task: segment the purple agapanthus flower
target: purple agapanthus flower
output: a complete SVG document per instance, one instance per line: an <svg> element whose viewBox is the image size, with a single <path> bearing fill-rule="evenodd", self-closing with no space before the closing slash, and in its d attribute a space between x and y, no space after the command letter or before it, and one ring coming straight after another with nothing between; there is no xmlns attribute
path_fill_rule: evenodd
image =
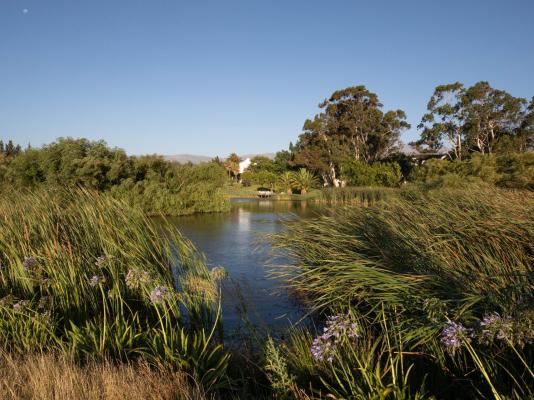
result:
<svg viewBox="0 0 534 400"><path fill-rule="evenodd" d="M149 284L151 281L150 274L146 271L134 268L129 270L125 278L126 285L131 289L138 289L145 285Z"/></svg>
<svg viewBox="0 0 534 400"><path fill-rule="evenodd" d="M480 326L482 330L481 334L483 339L490 341L495 337L501 340L513 340L513 330L514 332L513 322L512 318L508 316L502 316L496 312L492 312L494 313L486 314L480 322Z"/></svg>
<svg viewBox="0 0 534 400"><path fill-rule="evenodd" d="M105 282L105 278L101 276L95 275L89 279L89 282L90 286L94 287Z"/></svg>
<svg viewBox="0 0 534 400"><path fill-rule="evenodd" d="M358 325L347 315L337 315L328 317L322 334L315 338L310 349L313 356L319 361L325 361L333 362L333 356L338 344L344 339L354 339L358 337Z"/></svg>
<svg viewBox="0 0 534 400"><path fill-rule="evenodd" d="M441 337L441 342L446 348L449 352L453 353L457 350L466 342L470 341L469 337L469 333L468 329L461 324L453 321L448 321L445 326L442 332Z"/></svg>
<svg viewBox="0 0 534 400"><path fill-rule="evenodd" d="M37 265L38 263L37 259L36 259L33 257L30 256L23 259L22 265L25 269L29 269Z"/></svg>
<svg viewBox="0 0 534 400"><path fill-rule="evenodd" d="M165 298L168 294L169 291L167 287L159 285L154 288L150 294L150 299L153 304L162 303L165 299Z"/></svg>

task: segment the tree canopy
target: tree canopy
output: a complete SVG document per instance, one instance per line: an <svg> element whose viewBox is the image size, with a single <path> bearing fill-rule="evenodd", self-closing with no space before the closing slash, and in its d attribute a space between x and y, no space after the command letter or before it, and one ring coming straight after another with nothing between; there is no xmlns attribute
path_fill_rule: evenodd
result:
<svg viewBox="0 0 534 400"><path fill-rule="evenodd" d="M488 82L482 81L467 88L460 82L437 86L427 105L427 112L423 117L418 127L422 130L419 143L426 145L432 149L437 149L445 145L451 145L455 158L460 159L470 153L477 152L484 154L493 154L500 146L517 151L524 151L532 147L533 130L532 125L532 102L527 108L527 101L523 98L516 98L505 91L496 89L490 86Z"/></svg>
<svg viewBox="0 0 534 400"><path fill-rule="evenodd" d="M319 106L323 111L311 119L306 120L303 127L303 131L295 147L294 165L308 168L321 176L325 184L339 186L339 179L340 165L345 160L361 161L369 164L388 156L396 150L401 131L410 127L406 120L406 114L403 110L382 111L382 106L376 94L369 91L365 86L361 85L335 91L330 98L322 102Z"/></svg>

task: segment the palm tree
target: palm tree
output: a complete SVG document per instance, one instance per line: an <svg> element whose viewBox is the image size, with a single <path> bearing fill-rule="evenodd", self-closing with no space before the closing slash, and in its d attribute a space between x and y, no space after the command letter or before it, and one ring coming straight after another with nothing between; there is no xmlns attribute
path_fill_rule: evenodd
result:
<svg viewBox="0 0 534 400"><path fill-rule="evenodd" d="M227 159L225 163L224 162L224 167L228 173L229 177L233 179L237 178L238 175L240 171L240 165L241 160L237 154L236 153L232 153Z"/></svg>
<svg viewBox="0 0 534 400"><path fill-rule="evenodd" d="M288 171L286 171L279 177L278 182L279 186L284 190L285 190L288 195L291 195L292 193L295 177L294 178L295 173Z"/></svg>
<svg viewBox="0 0 534 400"><path fill-rule="evenodd" d="M314 175L304 168L301 168L298 172L294 174L294 178L293 183L294 187L300 190L301 195L305 195L316 183L316 178Z"/></svg>

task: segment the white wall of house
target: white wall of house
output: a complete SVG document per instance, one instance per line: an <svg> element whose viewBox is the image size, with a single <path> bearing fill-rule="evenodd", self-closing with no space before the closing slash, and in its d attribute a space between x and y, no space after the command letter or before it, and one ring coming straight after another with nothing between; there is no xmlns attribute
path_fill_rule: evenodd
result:
<svg viewBox="0 0 534 400"><path fill-rule="evenodd" d="M241 174L249 167L251 163L251 159L250 158L246 158L246 159L240 162L239 165L239 173Z"/></svg>

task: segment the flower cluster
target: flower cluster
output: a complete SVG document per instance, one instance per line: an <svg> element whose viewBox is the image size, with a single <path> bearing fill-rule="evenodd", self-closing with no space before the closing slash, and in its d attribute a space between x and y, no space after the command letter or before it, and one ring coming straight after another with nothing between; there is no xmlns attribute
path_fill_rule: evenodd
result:
<svg viewBox="0 0 534 400"><path fill-rule="evenodd" d="M469 328L464 327L462 324L454 321L448 321L445 326L441 334L441 342L449 352L453 353L460 348L463 344L472 340L477 340L477 342L486 345L491 345L496 341L500 341L515 345L523 346L527 343L531 343L534 338L533 330L534 314L527 313L514 319L510 316L501 316L498 312L493 312L485 315L482 319L474 324Z"/></svg>
<svg viewBox="0 0 534 400"><path fill-rule="evenodd" d="M448 321L445 326L442 332L441 337L441 342L449 352L454 354L463 344L470 341L470 331L461 324L453 321Z"/></svg>
<svg viewBox="0 0 534 400"><path fill-rule="evenodd" d="M93 275L89 280L89 282L90 286L94 287L99 285L105 282L105 277L96 275Z"/></svg>
<svg viewBox="0 0 534 400"><path fill-rule="evenodd" d="M328 317L326 325L323 329L323 334L315 338L311 347L311 352L315 359L319 361L325 361L332 362L333 360L334 353L338 345L345 339L354 339L358 337L358 325L347 315L337 315Z"/></svg>
<svg viewBox="0 0 534 400"><path fill-rule="evenodd" d="M496 338L502 340L513 341L514 331L513 321L511 317L506 316L501 317L496 311L490 314L486 314L480 323L481 333L481 337L482 341L491 342Z"/></svg>
<svg viewBox="0 0 534 400"><path fill-rule="evenodd" d="M38 263L37 259L33 257L30 256L23 259L22 266L26 269L30 269L36 266Z"/></svg>
<svg viewBox="0 0 534 400"><path fill-rule="evenodd" d="M125 281L128 288L133 289L138 289L150 283L151 281L150 274L146 271L139 269L134 268L129 270L125 278Z"/></svg>
<svg viewBox="0 0 534 400"><path fill-rule="evenodd" d="M151 291L150 295L150 299L153 304L162 303L165 299L167 296L169 292L168 288L164 286L158 285Z"/></svg>

